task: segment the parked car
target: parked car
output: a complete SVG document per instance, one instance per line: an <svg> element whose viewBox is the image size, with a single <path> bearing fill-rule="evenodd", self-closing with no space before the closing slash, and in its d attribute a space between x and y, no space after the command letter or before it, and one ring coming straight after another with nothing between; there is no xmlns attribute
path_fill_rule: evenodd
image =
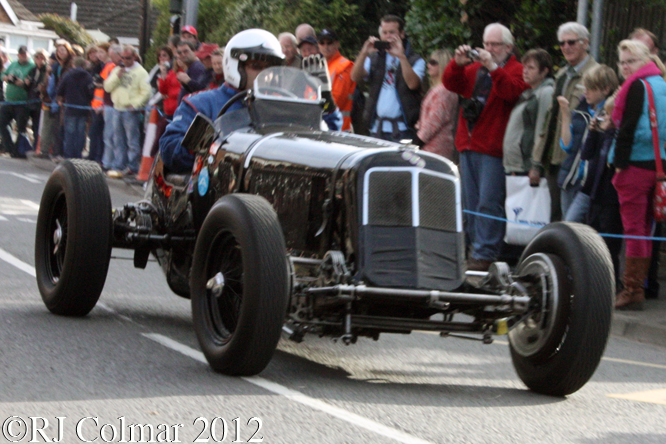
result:
<svg viewBox="0 0 666 444"><path fill-rule="evenodd" d="M378 339L382 333L439 332L444 336L466 335L490 343L495 335L508 334L510 352L517 374L532 391L561 397L576 391L592 377L608 340L615 287L610 256L601 238L589 226L560 222L545 226L527 246L515 269L496 261L487 273L466 272L460 176L452 162L408 144L398 144L347 133L322 131L318 82L302 71L281 67L262 71L251 91L238 94L232 101L243 100L247 106L229 113L226 105L214 122L198 114L182 143L197 155L191 175L171 174L158 156L143 200L112 210L107 184L99 166L85 161L63 161L45 185L37 222L35 260L39 290L49 311L64 316L84 316L95 306L104 286L112 247L134 250L134 266L144 269L151 254L157 259L173 292L191 299L194 325L201 349L214 370L230 375L252 375L261 372L270 361L282 334L299 343L307 333L327 336L351 345L360 337Z"/></svg>

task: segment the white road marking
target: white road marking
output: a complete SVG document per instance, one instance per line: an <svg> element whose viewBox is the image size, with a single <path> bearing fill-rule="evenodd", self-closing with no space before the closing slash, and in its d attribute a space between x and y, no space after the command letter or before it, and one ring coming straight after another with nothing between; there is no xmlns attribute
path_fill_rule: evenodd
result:
<svg viewBox="0 0 666 444"><path fill-rule="evenodd" d="M25 205L33 209L38 211L40 207L40 205L32 201L25 199L23 199L19 200Z"/></svg>
<svg viewBox="0 0 666 444"><path fill-rule="evenodd" d="M140 325L133 320L133 319L124 315L120 314L115 310L111 308L105 304L100 302L98 302L95 306L110 313L116 316L125 321L137 324L138 325Z"/></svg>
<svg viewBox="0 0 666 444"><path fill-rule="evenodd" d="M5 197L0 197L0 213L4 215L36 215L39 208L39 205L29 200Z"/></svg>
<svg viewBox="0 0 666 444"><path fill-rule="evenodd" d="M35 268L12 255L1 248L0 249L0 260L2 260L36 278Z"/></svg>
<svg viewBox="0 0 666 444"><path fill-rule="evenodd" d="M648 363L629 360L614 358L606 357L601 358L608 361L626 364L633 365L649 367L661 369L666 369L666 365L654 364Z"/></svg>
<svg viewBox="0 0 666 444"><path fill-rule="evenodd" d="M345 421L381 435L406 444L433 444L430 442L410 435L397 429L392 428L310 397L259 377L244 377L243 379L250 383L299 403L329 414ZM203 363L207 363L203 353L162 335L154 333L141 333L146 337L191 358ZM36 276L34 267L22 261L0 248L0 259L31 275ZM115 314L114 310L104 304L97 303L100 308ZM129 318L123 317L132 322Z"/></svg>
<svg viewBox="0 0 666 444"><path fill-rule="evenodd" d="M19 221L29 223L36 223L36 221L35 219L19 217L19 218L16 219Z"/></svg>
<svg viewBox="0 0 666 444"><path fill-rule="evenodd" d="M9 220L5 217L0 215L0 221L7 221Z"/></svg>
<svg viewBox="0 0 666 444"><path fill-rule="evenodd" d="M666 369L666 365L648 363L644 362L628 360L616 358L606 357L602 357L602 361L603 360L625 364L632 365L648 367L656 368L661 369ZM508 341L496 340L496 338L493 342L493 344L507 346L509 345ZM437 332L422 332L420 333L433 334L440 334Z"/></svg>
<svg viewBox="0 0 666 444"><path fill-rule="evenodd" d="M285 397L293 401L323 412L347 422L396 441L408 444L429 444L430 442L408 434L400 430L386 426L380 423L326 403L257 376L243 377L241 379L271 392ZM203 353L162 335L153 333L144 333L142 335L186 356L203 363L207 363Z"/></svg>
<svg viewBox="0 0 666 444"><path fill-rule="evenodd" d="M396 429L392 428L310 397L276 383L254 376L256 377L242 377L245 381L304 405L331 415L350 423L391 439L408 444L433 444L428 441L418 438ZM143 336L193 359L203 363L207 363L203 353L162 335L154 333L142 333ZM666 405L666 390L660 390L628 394L606 395L610 397L657 403ZM36 278L35 268L0 248L0 259ZM604 360L632 365L666 369L665 365L654 364L615 358L603 357ZM97 306L130 322L136 323L131 319L118 313L101 302ZM498 344L506 345L509 343L502 341L493 341Z"/></svg>
<svg viewBox="0 0 666 444"><path fill-rule="evenodd" d="M662 404L666 405L666 389L659 389L657 390L646 391L624 394L608 394L607 396L612 398L627 399L627 400L645 402L658 404Z"/></svg>
<svg viewBox="0 0 666 444"><path fill-rule="evenodd" d="M35 184L40 184L44 182L43 180L38 180L32 177L14 172L4 171L0 171L0 173L14 176Z"/></svg>

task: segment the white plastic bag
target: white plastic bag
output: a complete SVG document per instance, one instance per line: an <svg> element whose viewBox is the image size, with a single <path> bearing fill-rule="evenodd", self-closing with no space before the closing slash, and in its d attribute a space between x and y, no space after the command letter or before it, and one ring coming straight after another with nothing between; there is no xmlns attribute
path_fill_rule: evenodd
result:
<svg viewBox="0 0 666 444"><path fill-rule="evenodd" d="M538 187L532 187L528 176L506 176L506 198L505 205L506 217L508 221L506 229L505 243L515 245L527 245L530 241L542 227L550 223L551 203L550 195L546 179L542 177Z"/></svg>

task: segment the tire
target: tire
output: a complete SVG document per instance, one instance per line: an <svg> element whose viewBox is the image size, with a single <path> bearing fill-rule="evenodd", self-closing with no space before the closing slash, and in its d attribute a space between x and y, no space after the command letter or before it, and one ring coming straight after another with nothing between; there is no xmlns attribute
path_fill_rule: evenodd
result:
<svg viewBox="0 0 666 444"><path fill-rule="evenodd" d="M221 198L210 210L199 233L195 247L190 280L190 287L194 326L200 346L208 362L215 371L234 376L249 376L261 372L270 362L279 341L289 298L285 240L276 213L268 202L259 196L239 194L232 194Z"/></svg>
<svg viewBox="0 0 666 444"><path fill-rule="evenodd" d="M520 260L517 275L525 275L519 279L535 290L534 299L539 302L542 294L546 301L547 314L540 314L543 303L538 302L530 317L513 328L509 334L510 353L517 374L527 387L538 393L555 396L566 396L580 389L592 376L600 361L606 346L610 331L615 290L613 267L609 251L600 236L588 226L575 223L557 222L544 227L527 246ZM540 279L533 276L538 268L546 269L545 278ZM551 294L542 292L542 282L549 283ZM527 336L530 332L528 325L532 326L532 338Z"/></svg>
<svg viewBox="0 0 666 444"><path fill-rule="evenodd" d="M35 247L35 265L37 284L46 307L53 313L66 316L85 316L94 308L103 289L111 256L112 234L111 202L107 184L101 168L95 163L81 160L65 160L54 170L44 188L37 220Z"/></svg>

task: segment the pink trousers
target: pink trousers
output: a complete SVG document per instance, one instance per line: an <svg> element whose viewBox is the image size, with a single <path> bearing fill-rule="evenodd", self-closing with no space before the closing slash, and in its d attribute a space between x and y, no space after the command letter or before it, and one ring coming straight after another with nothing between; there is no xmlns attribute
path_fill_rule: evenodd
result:
<svg viewBox="0 0 666 444"><path fill-rule="evenodd" d="M625 235L651 237L653 221L653 196L656 180L656 171L630 166L628 168L616 173L612 179L612 183L617 191L620 205L620 212ZM626 239L626 257L651 257L652 245L651 240L635 239Z"/></svg>

